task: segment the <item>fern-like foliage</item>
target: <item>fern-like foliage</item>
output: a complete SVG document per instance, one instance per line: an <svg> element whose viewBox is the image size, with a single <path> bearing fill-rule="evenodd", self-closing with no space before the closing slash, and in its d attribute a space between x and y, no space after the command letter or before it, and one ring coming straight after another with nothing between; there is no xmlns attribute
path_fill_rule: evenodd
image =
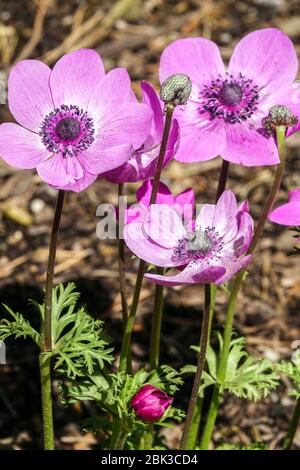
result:
<svg viewBox="0 0 300 470"><path fill-rule="evenodd" d="M271 362L265 358L261 359L257 359L249 355L245 349L245 340L242 336L231 341L225 381L221 384L218 383L217 374L219 362L218 355L209 344L206 358L207 364L207 371L203 371L202 382L199 393L202 398L205 390L209 385L218 384L220 393L222 394L227 390L238 397L256 401L266 397L272 389L276 388L279 382L279 377ZM182 369L182 373L195 373L197 367L188 365ZM219 348L221 351L222 345L222 337L218 334ZM200 347L191 347L198 352Z"/></svg>
<svg viewBox="0 0 300 470"><path fill-rule="evenodd" d="M169 366L163 365L155 370L148 372L143 369L140 370L133 376L124 372L102 375L94 375L81 379L80 377L75 380L68 380L61 386L62 400L66 405L78 400L95 400L102 411L108 411L122 420L123 425L132 433L143 433L147 429L149 425L139 420L136 416L130 404L133 397L138 390L145 384L150 384L163 390L170 395L174 394L183 382L180 374ZM180 410L171 406L166 411L160 421L155 424L159 425L168 426L168 422L172 420L181 421L185 414Z"/></svg>
<svg viewBox="0 0 300 470"><path fill-rule="evenodd" d="M52 342L53 344L52 355L55 359L55 369L57 373L72 378L80 377L86 375L92 375L96 369L103 369L105 365L111 363L113 359L112 352L112 348L108 348L108 338L103 329L103 322L93 319L86 310L85 307L77 308L77 302L80 295L77 291L74 283L68 283L66 287L61 284L53 289L52 300ZM6 310L12 315L13 321L3 319L0 324L0 340L5 340L8 336L23 337L31 337L41 349L42 345L42 337L21 314L12 312L12 310L5 306ZM32 305L38 310L41 320L41 331L43 326L44 316L44 304L39 304L35 301L31 301Z"/></svg>
<svg viewBox="0 0 300 470"><path fill-rule="evenodd" d="M4 341L11 336L17 338L21 338L25 339L27 337L31 338L40 348L41 346L41 337L39 333L30 325L29 321L24 318L23 315L17 312L13 312L7 305L2 305L5 309L11 316L12 320L7 319L3 319L0 323L0 340Z"/></svg>
<svg viewBox="0 0 300 470"><path fill-rule="evenodd" d="M291 379L293 385L293 389L289 392L289 395L298 399L300 398L300 351L298 350L294 355L294 359L291 361L283 361L276 366L277 369L279 373L283 374L290 378L290 381ZM295 358L295 354L297 354L298 358Z"/></svg>

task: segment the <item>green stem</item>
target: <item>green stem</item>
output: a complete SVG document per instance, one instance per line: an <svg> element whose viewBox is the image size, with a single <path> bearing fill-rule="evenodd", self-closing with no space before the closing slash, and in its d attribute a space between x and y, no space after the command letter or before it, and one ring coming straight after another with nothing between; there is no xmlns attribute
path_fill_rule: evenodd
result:
<svg viewBox="0 0 300 470"><path fill-rule="evenodd" d="M195 449L198 441L199 431L201 421L203 405L203 401L204 401L202 397L198 397L195 410L192 421L191 428L187 441L187 449L191 450ZM210 298L210 313L208 335L208 345L210 342L211 332L214 313L216 296L217 290L217 286L214 284L206 284L205 287L210 289L210 294L206 293L206 298Z"/></svg>
<svg viewBox="0 0 300 470"><path fill-rule="evenodd" d="M123 330L125 327L128 316L127 290L126 287L126 273L125 250L125 243L123 235L124 214L120 213L119 216L120 218L119 223L121 228L119 233L118 242L118 254L119 272L120 292L121 298L122 310ZM118 197L120 200L124 195L125 187L126 186L122 183L118 185Z"/></svg>
<svg viewBox="0 0 300 470"><path fill-rule="evenodd" d="M241 270L234 279L228 302L223 340L223 345L221 353L217 379L217 384L215 385L206 425L204 429L201 445L201 449L206 450L208 447L212 436L215 420L217 416L218 408L220 399L219 394L219 386L223 384L226 378L227 365L233 326L233 321L237 298L242 286L245 270ZM260 238L269 213L272 208L277 196L283 176L285 165L285 135L286 129L282 126L278 126L276 130L277 143L280 162L276 169L272 188L265 205L255 230L253 238L247 254L253 254Z"/></svg>
<svg viewBox="0 0 300 470"><path fill-rule="evenodd" d="M201 420L203 404L203 398L198 397L196 405L194 414L192 420L191 429L187 441L187 449L195 449L197 442ZM215 284L205 284L205 306L210 298L211 300L209 324L208 343L210 340L211 332L214 310L216 293L216 289L217 289ZM229 171L229 167L230 163L223 159L220 172L218 184L215 201L216 203L225 190Z"/></svg>
<svg viewBox="0 0 300 470"><path fill-rule="evenodd" d="M39 360L41 383L42 410L43 422L44 449L45 450L54 450L55 446L54 441L54 432L53 421L52 402L51 379L51 353L47 352L40 352Z"/></svg>
<svg viewBox="0 0 300 470"><path fill-rule="evenodd" d="M55 262L56 256L57 242L59 227L62 211L64 200L64 194L65 194L63 190L59 190L58 193L51 235L49 249L48 261L47 266L46 284L45 291L45 309L44 313L43 336L44 343L43 348L44 351L52 351L52 297L53 283Z"/></svg>
<svg viewBox="0 0 300 470"><path fill-rule="evenodd" d="M163 309L163 295L164 289L162 285L157 284L155 287L154 308L154 312L152 322L151 340L150 347L150 354L149 361L151 370L159 366L159 362L160 347L161 329ZM155 272L159 275L164 275L164 268L157 267Z"/></svg>
<svg viewBox="0 0 300 470"><path fill-rule="evenodd" d="M120 358L119 370L122 371L128 370L127 365L130 352L131 337L138 305L142 283L145 271L146 265L145 261L140 260L132 303L126 324L125 330L123 336ZM174 106L171 102L166 105L166 115L163 134L162 141L157 162L155 177L154 177L150 199L150 204L154 204L156 201L159 185L164 159L165 154L167 147L172 121Z"/></svg>
<svg viewBox="0 0 300 470"><path fill-rule="evenodd" d="M290 450L291 447L296 433L299 422L300 414L300 398L298 398L296 404L291 421L289 425L289 426L286 437L284 441L284 450Z"/></svg>
<svg viewBox="0 0 300 470"><path fill-rule="evenodd" d="M198 358L197 367L195 375L190 399L187 414L185 425L180 445L180 449L184 450L188 450L188 441L193 440L192 431L193 429L192 424L197 402L199 395L199 390L201 383L202 375L205 365L206 355L208 340L210 320L210 295L205 297L205 303L204 307L202 324L200 342L200 349Z"/></svg>

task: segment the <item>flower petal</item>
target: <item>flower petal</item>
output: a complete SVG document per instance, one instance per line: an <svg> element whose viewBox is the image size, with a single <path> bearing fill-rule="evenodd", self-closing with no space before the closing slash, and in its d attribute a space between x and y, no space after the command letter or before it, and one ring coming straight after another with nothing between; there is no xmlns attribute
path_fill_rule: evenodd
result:
<svg viewBox="0 0 300 470"><path fill-rule="evenodd" d="M81 191L81 187L85 186L85 187L93 181L93 176L81 182L84 176L84 171L78 158L73 156L64 157L60 154L56 154L51 156L46 160L37 166L37 171L40 177L47 183L54 187L62 189L71 189L77 192Z"/></svg>
<svg viewBox="0 0 300 470"><path fill-rule="evenodd" d="M247 255L231 264L227 264L226 267L226 272L223 276L218 278L215 282L217 285L221 285L229 280L236 274L241 270L246 268L250 263L252 260L252 255Z"/></svg>
<svg viewBox="0 0 300 470"><path fill-rule="evenodd" d="M300 200L294 200L296 201L289 202L278 207L270 213L268 217L270 221L283 225L290 226L300 226Z"/></svg>
<svg viewBox="0 0 300 470"><path fill-rule="evenodd" d="M130 81L130 78L126 69L122 68L115 68L105 75L102 79L98 79L97 83L93 90L87 109L93 116L95 121L100 120L107 119L111 112L115 114L116 110L127 103L132 102L132 93Z"/></svg>
<svg viewBox="0 0 300 470"><path fill-rule="evenodd" d="M131 143L136 150L142 145L149 134L153 112L147 105L136 103L129 103L121 107L116 109L103 117L99 131L98 141L102 146L103 148L107 148L126 143Z"/></svg>
<svg viewBox="0 0 300 470"><path fill-rule="evenodd" d="M184 112L179 110L175 117L179 120L180 132L180 144L174 158L181 162L186 163L210 160L218 156L223 151L226 136L224 122L220 119L209 120L203 115L199 114L196 102L192 104L188 103ZM181 111L183 114L179 115Z"/></svg>
<svg viewBox="0 0 300 470"><path fill-rule="evenodd" d="M98 53L90 49L80 49L64 55L55 65L50 76L50 86L55 106L66 105L75 105L86 110L92 95L101 78L104 76L104 67L101 59Z"/></svg>
<svg viewBox="0 0 300 470"><path fill-rule="evenodd" d="M5 123L0 126L0 155L6 163L17 168L28 169L34 168L49 156L49 151L45 149L45 148L41 142L40 136L14 123Z"/></svg>
<svg viewBox="0 0 300 470"><path fill-rule="evenodd" d="M159 266L164 267L169 267L174 266L180 261L174 261L174 252L172 248L169 249L160 247L148 238L143 229L143 223L133 222L125 226L124 231L124 237L126 244L129 248L135 255L149 263Z"/></svg>
<svg viewBox="0 0 300 470"><path fill-rule="evenodd" d="M51 70L48 66L41 62L36 60L23 60L16 64L12 69L9 75L8 82L8 98L9 108L16 121L28 129L38 132L44 118L53 108L53 103L49 86L49 79Z"/></svg>
<svg viewBox="0 0 300 470"><path fill-rule="evenodd" d="M289 202L293 202L298 201L300 202L300 188L295 189L290 191L289 190L288 197Z"/></svg>
<svg viewBox="0 0 300 470"><path fill-rule="evenodd" d="M153 112L153 119L150 133L151 137L150 145L160 143L163 131L164 121L163 117L162 106L158 96L155 90L148 82L142 81L141 84L141 89L143 102L151 108ZM145 144L147 147L147 140Z"/></svg>
<svg viewBox="0 0 300 470"><path fill-rule="evenodd" d="M77 193L81 192L91 185L98 177L97 175L92 175L86 172L84 172L83 177L80 179L74 181L74 183L69 183L61 189L72 191Z"/></svg>
<svg viewBox="0 0 300 470"><path fill-rule="evenodd" d="M249 127L245 124L231 124L226 127L226 143L221 153L222 157L226 160L230 162L247 166L255 166L274 165L279 163L279 158L277 148L274 139L266 137L256 130Z"/></svg>
<svg viewBox="0 0 300 470"><path fill-rule="evenodd" d="M85 170L89 173L94 175L98 175L110 170L118 167L128 160L133 151L132 146L128 143L104 149L102 146L102 142L96 139L91 146L91 147L81 152L78 156L81 164Z"/></svg>
<svg viewBox="0 0 300 470"><path fill-rule="evenodd" d="M236 199L234 193L230 190L225 190L220 197L216 205L214 215L213 224L216 228L220 235L225 235L228 230L230 230L232 225L236 226L235 227L235 233L237 229L236 215L238 208Z"/></svg>
<svg viewBox="0 0 300 470"><path fill-rule="evenodd" d="M216 282L219 278L225 274L226 270L223 266L210 266L206 263L201 261L197 262L192 261L178 274L174 276L166 276L160 275L146 274L145 276L148 280L157 284L168 286L174 286L190 284L199 283L209 283Z"/></svg>
<svg viewBox="0 0 300 470"><path fill-rule="evenodd" d="M292 83L296 77L298 66L297 54L292 42L286 34L279 30L274 28L266 28L251 33L247 35L239 42L235 48L229 64L229 73L236 76L240 73L251 79L259 86L267 86L269 90L274 90L283 85L287 85Z"/></svg>
<svg viewBox="0 0 300 470"><path fill-rule="evenodd" d="M150 204L150 200L153 186L153 180L147 180L140 186L136 192L136 197L138 202L144 204L147 208ZM174 198L168 186L161 182L159 184L158 191L156 199L156 204L163 204L172 205L174 202Z"/></svg>
<svg viewBox="0 0 300 470"><path fill-rule="evenodd" d="M182 240L186 235L186 231L184 226L182 220L174 209L165 204L154 204L149 207L143 228L148 237L158 245L164 248L174 249L177 245L179 240Z"/></svg>
<svg viewBox="0 0 300 470"><path fill-rule="evenodd" d="M176 73L183 73L188 75L192 81L200 85L205 84L216 78L219 74L223 75L225 71L224 65L218 48L216 44L208 39L200 38L187 38L177 40L166 47L161 56L159 73L161 82L165 81L168 77Z"/></svg>

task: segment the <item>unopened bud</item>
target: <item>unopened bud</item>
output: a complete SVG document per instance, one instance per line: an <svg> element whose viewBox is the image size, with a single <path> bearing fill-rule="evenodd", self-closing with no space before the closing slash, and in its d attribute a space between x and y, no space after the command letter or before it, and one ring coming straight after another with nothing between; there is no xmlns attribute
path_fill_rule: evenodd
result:
<svg viewBox="0 0 300 470"><path fill-rule="evenodd" d="M166 103L172 103L174 106L178 105L182 105L186 103L191 93L192 89L192 84L190 78L185 74L181 74L177 73L167 78L163 83L161 87L160 94L160 99Z"/></svg>
<svg viewBox="0 0 300 470"><path fill-rule="evenodd" d="M263 119L263 126L268 135L272 135L278 126L282 126L286 128L286 129L293 126L297 123L298 119L291 111L287 106L283 105L275 105L270 109L268 117Z"/></svg>
<svg viewBox="0 0 300 470"><path fill-rule="evenodd" d="M131 405L135 412L136 416L140 419L145 422L154 422L159 420L164 414L166 410L172 403L173 399L170 397L162 390L149 384L147 384L142 386L138 392L134 396L131 402Z"/></svg>

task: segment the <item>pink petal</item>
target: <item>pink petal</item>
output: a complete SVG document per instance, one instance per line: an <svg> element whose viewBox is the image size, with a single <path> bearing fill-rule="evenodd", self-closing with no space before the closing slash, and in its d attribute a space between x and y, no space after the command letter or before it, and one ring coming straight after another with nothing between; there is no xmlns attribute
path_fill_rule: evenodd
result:
<svg viewBox="0 0 300 470"><path fill-rule="evenodd" d="M149 263L156 265L156 266L167 267L175 266L177 261L174 261L174 252L173 248L169 249L160 247L148 238L143 229L143 224L137 222L133 222L125 226L124 231L124 237L126 244L129 248L135 255Z"/></svg>
<svg viewBox="0 0 300 470"><path fill-rule="evenodd" d="M47 183L57 188L63 188L70 184L75 184L77 180L80 180L83 176L84 173L81 165L77 157L64 157L60 154L56 154L51 156L46 160L37 166L37 171L40 177Z"/></svg>
<svg viewBox="0 0 300 470"><path fill-rule="evenodd" d="M238 231L235 236L233 243L234 254L237 258L246 253L251 243L253 237L254 227L254 223L252 218L249 213L245 212L241 212L238 216L238 222L239 224Z"/></svg>
<svg viewBox="0 0 300 470"><path fill-rule="evenodd" d="M225 72L224 65L217 45L212 41L202 38L188 38L177 40L170 44L163 52L160 61L160 81L162 82L175 73L183 73L188 75L192 81L200 85L205 84L216 78L219 74L223 75Z"/></svg>
<svg viewBox="0 0 300 470"><path fill-rule="evenodd" d="M99 131L98 141L102 146L103 148L107 148L126 143L131 143L136 150L142 145L149 134L153 114L151 109L145 104L134 103L130 103L119 108L115 107L115 109L103 117Z"/></svg>
<svg viewBox="0 0 300 470"><path fill-rule="evenodd" d="M148 207L150 203L150 199L153 186L153 180L148 180L142 184L136 192L136 196L138 201ZM163 204L172 205L174 202L174 198L169 188L164 183L160 182L159 184L157 197L155 202L158 204Z"/></svg>
<svg viewBox="0 0 300 470"><path fill-rule="evenodd" d="M234 225L236 232L237 228L236 214L238 209L236 199L234 193L230 190L226 190L220 197L217 203L215 208L213 224L216 228L220 235L225 235L226 231L230 230L231 226Z"/></svg>
<svg viewBox="0 0 300 470"><path fill-rule="evenodd" d="M208 227L212 227L214 223L215 205L209 204L204 204L200 209L199 215L197 216L196 223L196 228L201 230L203 231Z"/></svg>
<svg viewBox="0 0 300 470"><path fill-rule="evenodd" d="M178 151L176 152L175 159L181 162L186 163L210 160L211 159L216 157L223 151L226 136L224 122L220 119L209 120L207 115L199 114L197 103L188 102L184 111L178 110L176 117L178 120L180 128L180 142Z"/></svg>
<svg viewBox="0 0 300 470"><path fill-rule="evenodd" d="M80 179L74 181L74 183L70 183L63 187L62 189L72 191L77 193L81 192L91 185L98 177L97 175L92 175L86 172L84 172L83 177Z"/></svg>
<svg viewBox="0 0 300 470"><path fill-rule="evenodd" d="M149 83L142 81L141 84L142 98L144 103L148 105L153 111L153 118L151 130L151 136L154 143L159 143L161 139L163 131L164 122L162 108L161 103L157 94L155 90Z"/></svg>
<svg viewBox="0 0 300 470"><path fill-rule="evenodd" d="M226 160L230 162L247 166L255 166L274 165L279 163L278 151L275 142L273 138L268 138L264 136L256 130L249 127L245 124L231 124L226 126L226 143L220 155Z"/></svg>
<svg viewBox="0 0 300 470"><path fill-rule="evenodd" d="M239 260L234 262L234 263L227 265L226 266L226 271L224 275L216 280L215 282L218 286L228 281L236 274L241 270L246 268L250 263L252 260L252 255L248 255Z"/></svg>
<svg viewBox="0 0 300 470"><path fill-rule="evenodd" d="M53 110L53 103L49 86L49 79L51 70L48 66L41 62L36 60L23 60L16 64L12 69L9 75L8 84L8 96L9 108L17 122L29 129L38 132L44 118L49 112Z"/></svg>
<svg viewBox="0 0 300 470"><path fill-rule="evenodd" d="M132 102L132 93L130 81L130 78L125 68L115 68L100 79L99 76L97 82L92 92L87 109L93 116L96 123L99 120L108 120L110 113L115 114L116 110L127 103Z"/></svg>
<svg viewBox="0 0 300 470"><path fill-rule="evenodd" d="M239 42L235 48L229 64L229 72L235 76L240 73L253 80L256 85L268 87L269 90L277 90L280 86L291 84L296 77L298 66L297 54L292 42L286 34L279 30L274 28L268 28L255 31L247 35Z"/></svg>
<svg viewBox="0 0 300 470"><path fill-rule="evenodd" d="M5 162L12 166L23 169L31 169L35 167L49 156L49 151L45 149L44 145L42 144L40 136L14 123L5 123L0 126L0 154Z"/></svg>
<svg viewBox="0 0 300 470"><path fill-rule="evenodd" d="M289 202L300 201L300 188L296 189L289 191L288 196L288 198Z"/></svg>
<svg viewBox="0 0 300 470"><path fill-rule="evenodd" d="M78 158L82 166L85 170L87 172L94 175L98 175L105 172L120 166L129 159L133 151L132 146L128 144L117 145L113 147L104 149L102 146L102 142L98 139L87 149L81 152Z"/></svg>
<svg viewBox="0 0 300 470"><path fill-rule="evenodd" d="M294 200L294 201L282 205L277 208L270 213L268 217L270 221L283 225L290 226L300 226L300 200Z"/></svg>
<svg viewBox="0 0 300 470"><path fill-rule="evenodd" d="M158 245L164 248L168 248L172 249L177 246L178 241L186 237L186 231L184 226L182 220L174 209L165 204L154 204L149 207L143 228L148 237Z"/></svg>
<svg viewBox="0 0 300 470"><path fill-rule="evenodd" d="M199 261L200 262L191 262L178 274L174 276L167 276L148 274L145 275L145 278L157 284L168 286L174 286L190 284L199 283L209 283L216 282L226 271L225 267L219 266L208 266L207 263Z"/></svg>
<svg viewBox="0 0 300 470"><path fill-rule="evenodd" d="M50 86L55 106L58 107L63 104L70 105L75 105L84 110L86 110L94 90L102 77L104 76L104 67L100 56L94 50L88 49L80 49L64 55L55 65L50 76Z"/></svg>

